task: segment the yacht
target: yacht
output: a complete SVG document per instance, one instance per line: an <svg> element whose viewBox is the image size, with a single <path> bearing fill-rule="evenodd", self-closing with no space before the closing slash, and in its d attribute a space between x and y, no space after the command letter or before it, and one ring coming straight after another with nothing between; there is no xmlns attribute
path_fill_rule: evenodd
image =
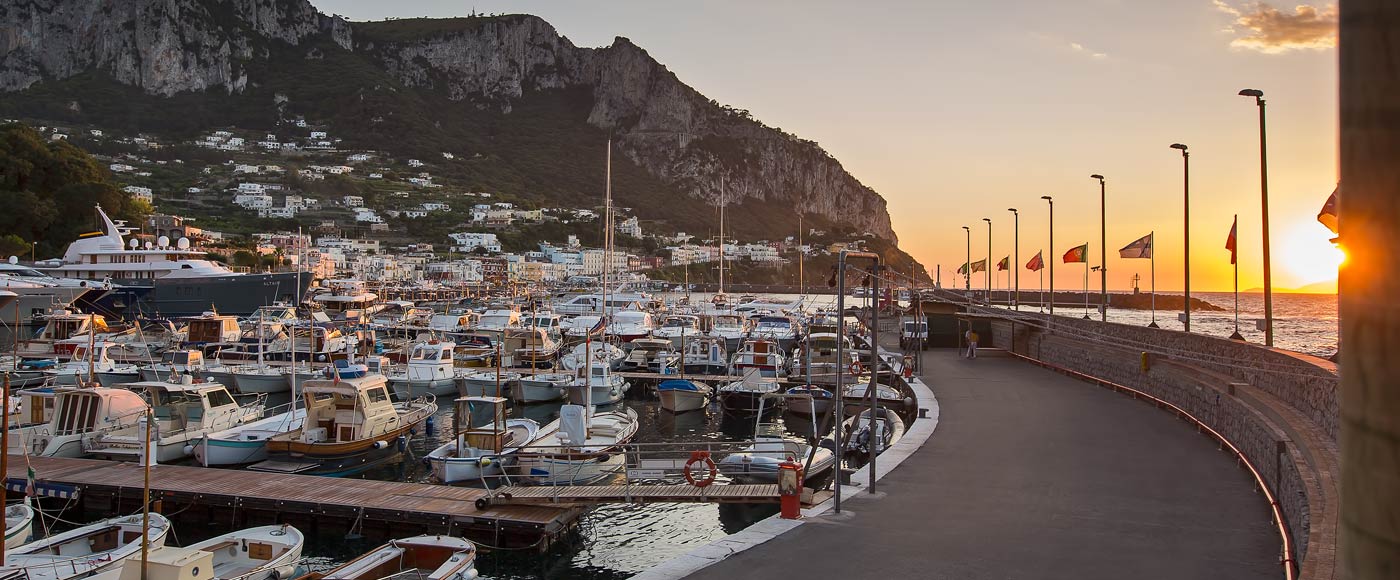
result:
<svg viewBox="0 0 1400 580"><path fill-rule="evenodd" d="M312 302L318 305L330 319L337 322L360 323L368 322L383 307L379 302L378 295L368 291L363 280L329 280L327 290L317 294L312 298Z"/></svg>
<svg viewBox="0 0 1400 580"><path fill-rule="evenodd" d="M604 294L579 294L570 297L555 304L552 309L561 315L572 316L600 316L604 314ZM614 313L632 310L643 310L650 301L650 297L640 294L610 293L606 295L606 313Z"/></svg>
<svg viewBox="0 0 1400 580"><path fill-rule="evenodd" d="M134 229L119 220L113 221L98 205L95 210L103 225L103 231L84 234L70 244L62 258L36 263L38 269L53 276L100 282L110 281L114 286L102 297L103 310L130 319L145 313L156 313L171 317L198 315L214 303L226 313L249 315L259 307L279 300L291 301L304 292L312 280L309 274L298 272L253 274L235 272L222 265L207 259L204 252L191 249L188 239L182 238L174 242L163 236L143 247L137 239L125 239Z"/></svg>
<svg viewBox="0 0 1400 580"><path fill-rule="evenodd" d="M521 318L519 311L511 309L489 309L482 313L476 325L475 330L482 331L504 331L507 329L514 329L522 327Z"/></svg>
<svg viewBox="0 0 1400 580"><path fill-rule="evenodd" d="M738 348L740 342L748 336L750 328L747 320L739 315L729 314L718 314L713 317L710 331L710 335L725 341L725 351L732 351Z"/></svg>
<svg viewBox="0 0 1400 580"><path fill-rule="evenodd" d="M663 320L662 325L651 332L654 338L670 340L676 348L681 348L683 340L688 341L697 339L705 336L700 327L700 320L698 316L690 315L669 315Z"/></svg>
<svg viewBox="0 0 1400 580"><path fill-rule="evenodd" d="M776 342L784 352L790 350L797 340L801 333L799 325L792 317L777 315L759 315L750 333L750 337L763 338Z"/></svg>
<svg viewBox="0 0 1400 580"><path fill-rule="evenodd" d="M73 352L73 358L45 372L53 379L54 384L64 386L87 384L96 379L114 380L114 379L130 381L139 374L135 364L119 364L110 359L109 350L113 345L107 342L94 342L91 346L85 345L78 346Z"/></svg>
<svg viewBox="0 0 1400 580"><path fill-rule="evenodd" d="M656 328L655 324L650 314L644 311L627 310L613 314L605 330L605 336L615 337L619 341L626 342L649 337Z"/></svg>
<svg viewBox="0 0 1400 580"><path fill-rule="evenodd" d="M23 428L10 436L11 449L32 455L52 457L82 457L90 440L100 434L134 427L145 414L147 403L134 392L119 388L66 387L54 389L54 409L48 422Z"/></svg>
<svg viewBox="0 0 1400 580"><path fill-rule="evenodd" d="M223 385L216 383L196 383L187 375L178 383L159 381L147 381L128 384L125 388L143 393L150 405L156 422L152 429L156 451L154 461L169 462L192 455L192 445L208 434L258 420L263 415L264 405L262 397L244 405L239 405ZM144 423L122 429L99 433L84 445L87 455L99 458L140 461L143 456Z"/></svg>
<svg viewBox="0 0 1400 580"><path fill-rule="evenodd" d="M110 284L95 282L52 277L29 266L19 264L16 258L12 257L9 262L0 262L0 291L12 296L11 300L0 300L0 322L7 326L26 326L36 324L44 314L55 308L65 308L72 306L92 311L95 306L94 301L105 295L110 288Z"/></svg>
<svg viewBox="0 0 1400 580"><path fill-rule="evenodd" d="M579 343L571 351L560 358L560 366L563 370L572 371L579 369L584 365L586 356L585 352L586 348L591 354L593 359L607 362L610 368L616 369L627 356L625 352L617 346L600 340L595 340L585 343Z"/></svg>
<svg viewBox="0 0 1400 580"><path fill-rule="evenodd" d="M83 342L71 339L85 338L94 333L101 335L110 332L104 315L77 312L65 309L56 309L43 316L44 325L32 339L20 340L15 348L17 355L26 358L69 358L77 345Z"/></svg>
<svg viewBox="0 0 1400 580"><path fill-rule="evenodd" d="M402 371L389 374L387 378L391 389L398 400L405 401L428 394L437 396L457 393L456 373L453 360L454 343L432 339L425 342L414 345L409 355L407 365L400 367Z"/></svg>
<svg viewBox="0 0 1400 580"><path fill-rule="evenodd" d="M675 353L675 349L669 340L659 339L644 338L631 341L627 346L627 354L618 367L621 371L660 372L662 359Z"/></svg>
<svg viewBox="0 0 1400 580"><path fill-rule="evenodd" d="M805 378L810 375L815 382L834 382L838 367L846 370L859 360L857 352L848 338L834 333L821 332L810 334L799 344L790 361L791 370L788 376ZM838 358L838 346L842 356Z"/></svg>

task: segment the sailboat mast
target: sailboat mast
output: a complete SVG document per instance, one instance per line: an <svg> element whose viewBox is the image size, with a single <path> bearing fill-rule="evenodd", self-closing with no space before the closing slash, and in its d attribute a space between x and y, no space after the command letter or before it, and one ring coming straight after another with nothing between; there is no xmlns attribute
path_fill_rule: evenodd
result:
<svg viewBox="0 0 1400 580"><path fill-rule="evenodd" d="M724 295L724 278L725 264L724 241L724 224L726 204L725 180L723 175L721 175L720 208L719 247L719 294Z"/></svg>

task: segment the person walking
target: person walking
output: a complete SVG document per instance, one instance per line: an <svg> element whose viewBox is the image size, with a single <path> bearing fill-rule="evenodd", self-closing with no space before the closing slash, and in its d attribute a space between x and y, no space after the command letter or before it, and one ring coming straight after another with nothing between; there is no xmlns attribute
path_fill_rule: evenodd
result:
<svg viewBox="0 0 1400 580"><path fill-rule="evenodd" d="M977 332L970 327L965 333L965 337L968 346L967 349L966 358L972 359L976 359L976 352L979 336Z"/></svg>

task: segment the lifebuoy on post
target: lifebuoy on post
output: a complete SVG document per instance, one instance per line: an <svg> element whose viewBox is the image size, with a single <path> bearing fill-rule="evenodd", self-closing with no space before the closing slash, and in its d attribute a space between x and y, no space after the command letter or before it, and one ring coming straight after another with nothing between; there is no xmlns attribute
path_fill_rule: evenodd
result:
<svg viewBox="0 0 1400 580"><path fill-rule="evenodd" d="M852 374L857 375L862 374L864 369L863 365L859 362L853 362L849 368Z"/></svg>
<svg viewBox="0 0 1400 580"><path fill-rule="evenodd" d="M717 465L710 456L709 451L694 451L685 465L683 471L686 480L692 485L702 488L711 484L715 481L717 474ZM704 463L708 471L707 476L703 479L697 480L692 473L692 467L697 463Z"/></svg>

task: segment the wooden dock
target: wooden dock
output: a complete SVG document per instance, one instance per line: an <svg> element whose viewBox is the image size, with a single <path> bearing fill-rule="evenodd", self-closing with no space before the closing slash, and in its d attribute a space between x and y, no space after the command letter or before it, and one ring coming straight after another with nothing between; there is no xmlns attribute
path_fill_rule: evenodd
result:
<svg viewBox="0 0 1400 580"><path fill-rule="evenodd" d="M675 485L608 485L586 486L518 486L498 490L490 505L545 505L575 503L777 503L779 499L777 488L775 484L711 485L703 488L685 484Z"/></svg>
<svg viewBox="0 0 1400 580"><path fill-rule="evenodd" d="M244 522L250 525L285 522L300 526L335 525L347 521L349 527L393 529L399 536L410 530L463 536L495 546L538 546L542 549L571 528L587 507L579 505L490 505L478 511L475 503L489 494L476 488L297 475L263 473L239 470L162 465L152 468L151 479L153 498L163 501L166 512L193 512L197 519ZM34 468L37 482L75 487L83 511L114 514L139 510L144 471L137 465L103 460L11 456L8 467L8 484L25 481L27 464Z"/></svg>

